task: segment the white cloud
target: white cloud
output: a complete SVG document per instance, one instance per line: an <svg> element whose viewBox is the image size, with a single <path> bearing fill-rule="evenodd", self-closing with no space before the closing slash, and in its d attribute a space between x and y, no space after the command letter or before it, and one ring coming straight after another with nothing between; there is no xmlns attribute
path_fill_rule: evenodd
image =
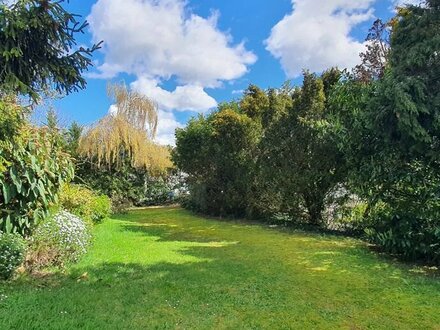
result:
<svg viewBox="0 0 440 330"><path fill-rule="evenodd" d="M244 90L240 89L242 90L233 90L232 93L234 95L242 95L244 92Z"/></svg>
<svg viewBox="0 0 440 330"><path fill-rule="evenodd" d="M198 112L204 112L217 106L216 100L207 94L201 86L191 85L178 86L174 91L168 91L158 86L158 82L153 79L144 78L143 76L131 84L131 87L141 93L147 95L158 103L160 107L165 110L171 110L175 109L181 111L188 110Z"/></svg>
<svg viewBox="0 0 440 330"><path fill-rule="evenodd" d="M270 37L266 41L267 50L271 52L273 56L279 59L287 75L291 78L299 76L304 68L316 72L320 72L330 67L337 66L341 68L353 68L359 61L359 53L363 51L365 46L363 42L359 42L350 36L352 29L359 24L372 18L373 14L372 4L377 0L292 0L293 12L285 17L272 29Z"/></svg>
<svg viewBox="0 0 440 330"><path fill-rule="evenodd" d="M419 5L424 1L422 0L392 0L393 6L393 10L396 6L397 7L408 5Z"/></svg>
<svg viewBox="0 0 440 330"><path fill-rule="evenodd" d="M173 113L168 111L159 110L158 115L158 125L156 139L157 142L164 145L170 145L175 146L175 129L178 128L183 127L183 125L177 121Z"/></svg>
<svg viewBox="0 0 440 330"><path fill-rule="evenodd" d="M185 7L186 2L182 0L99 0L93 7L88 19L95 41L104 40L105 63L98 68L104 76L110 77L120 72L125 72L143 76L169 78L175 75L182 84L196 84L208 87L214 87L219 85L220 81L238 78L247 72L247 65L253 64L256 60L256 55L246 50L243 44L231 45L231 37L217 29L217 14L204 18L187 12Z"/></svg>
<svg viewBox="0 0 440 330"><path fill-rule="evenodd" d="M214 14L207 19L188 12L185 0L99 0L93 7L88 20L95 41L105 40L104 48L105 60L103 64L98 67L100 76L104 78L111 78L123 72L147 79L156 81L167 80L173 77L183 86L214 87L220 86L222 82L239 78L247 72L248 66L256 62L256 57L253 53L246 50L243 43L232 45L231 36L217 29L218 14ZM194 87L187 90L192 92Z"/></svg>
<svg viewBox="0 0 440 330"><path fill-rule="evenodd" d="M220 87L223 82L229 82L241 77L248 71L248 67L257 61L257 57L245 48L244 43L233 44L232 37L217 27L218 13L213 13L209 18L204 18L190 12L187 6L188 0L98 0L87 19L90 25L94 41L104 40L103 52L105 60L97 66L98 71L88 75L91 77L107 79L113 78L122 73L134 75L136 79L131 86L156 101L160 107L158 139L167 143L171 142L171 130L179 125L171 110L188 110L198 112L205 112L217 105L216 100L207 93L205 89ZM177 86L172 92L164 89L162 84L171 79L177 82Z"/></svg>
<svg viewBox="0 0 440 330"><path fill-rule="evenodd" d="M118 112L119 108L118 110L118 107L114 104L110 106L108 112L111 116L116 116Z"/></svg>

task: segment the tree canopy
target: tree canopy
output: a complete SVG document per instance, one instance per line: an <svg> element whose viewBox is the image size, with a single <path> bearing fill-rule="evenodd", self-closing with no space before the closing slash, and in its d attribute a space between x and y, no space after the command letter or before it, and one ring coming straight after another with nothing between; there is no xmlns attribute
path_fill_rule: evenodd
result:
<svg viewBox="0 0 440 330"><path fill-rule="evenodd" d="M82 74L92 65L91 54L99 48L99 44L86 48L77 46L76 35L83 32L87 25L86 21L82 23L77 20L77 16L66 11L61 4L65 1L43 0L19 0L9 5L0 3L0 68L0 92L18 94L29 96L35 101L39 98L39 94L54 88L57 92L66 94L85 88L86 81Z"/></svg>

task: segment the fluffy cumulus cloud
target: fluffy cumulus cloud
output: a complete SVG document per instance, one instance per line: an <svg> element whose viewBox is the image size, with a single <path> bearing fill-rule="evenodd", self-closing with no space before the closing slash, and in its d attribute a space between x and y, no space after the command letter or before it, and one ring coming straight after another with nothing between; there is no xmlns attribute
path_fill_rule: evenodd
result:
<svg viewBox="0 0 440 330"><path fill-rule="evenodd" d="M175 137L174 133L176 128L184 127L184 125L178 122L173 113L174 112L159 110L158 117L157 139L156 139L158 143L165 145L170 145L175 146Z"/></svg>
<svg viewBox="0 0 440 330"><path fill-rule="evenodd" d="M392 0L393 6L396 7L408 5L419 5L423 3L423 0Z"/></svg>
<svg viewBox="0 0 440 330"><path fill-rule="evenodd" d="M216 100L207 94L204 90L202 86L189 84L189 85L180 86L176 87L174 91L168 91L158 86L158 81L144 77L139 77L136 81L131 84L131 87L139 92L148 96L160 104L161 108L165 110L186 110L198 112L204 112L209 109L215 107L217 104Z"/></svg>
<svg viewBox="0 0 440 330"><path fill-rule="evenodd" d="M359 62L359 53L364 50L365 45L351 37L350 34L357 25L372 18L373 14L372 6L376 0L292 0L293 12L285 17L273 27L270 36L266 41L267 50L280 61L287 75L291 78L299 76L304 68L315 72L319 72L336 65L341 68L351 68Z"/></svg>
<svg viewBox="0 0 440 330"><path fill-rule="evenodd" d="M204 89L219 87L225 81L229 81L239 78L248 71L248 67L256 61L256 56L245 48L244 43L234 44L230 35L219 30L217 26L218 13L214 13L208 18L201 17L190 12L187 7L187 0L98 0L88 18L93 36L95 41L104 40L104 59L94 76L107 79L112 78L121 73L127 73L135 76L136 80L132 83L132 87L157 101L161 110L158 136L158 140L170 140L169 136L179 124L175 119L172 110L188 110L198 112L204 112L216 106L217 102ZM177 87L171 91L164 89L162 84L171 79L177 82Z"/></svg>

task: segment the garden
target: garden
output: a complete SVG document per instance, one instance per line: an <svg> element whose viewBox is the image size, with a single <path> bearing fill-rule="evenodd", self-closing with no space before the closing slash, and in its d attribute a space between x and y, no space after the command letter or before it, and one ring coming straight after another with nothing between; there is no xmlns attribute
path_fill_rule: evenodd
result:
<svg viewBox="0 0 440 330"><path fill-rule="evenodd" d="M263 89L251 83L241 96L191 119L175 131L175 145L162 145L156 139L162 111L154 99L124 81L108 82L106 91L113 109L92 124L63 123L52 106L46 107L44 121L36 123L35 110L87 87L87 71L95 65L94 57L105 45L105 40L86 48L77 41L89 25L67 9L65 1L20 0L0 3L0 214L0 329L290 329L439 329L440 325L440 5L438 0L400 7L389 21L376 20L370 30L358 65L351 70L332 67L318 74L304 69L301 84L284 83L281 87Z"/></svg>

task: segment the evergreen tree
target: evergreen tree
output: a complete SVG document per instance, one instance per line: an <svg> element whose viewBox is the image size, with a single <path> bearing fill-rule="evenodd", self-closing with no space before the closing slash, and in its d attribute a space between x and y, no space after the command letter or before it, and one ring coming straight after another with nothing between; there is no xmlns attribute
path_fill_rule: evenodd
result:
<svg viewBox="0 0 440 330"><path fill-rule="evenodd" d="M0 3L0 68L0 93L7 93L27 95L35 100L39 99L39 94L53 88L60 93L69 93L85 87L86 81L82 75L92 64L91 55L100 45L95 45L90 48L81 47L75 51L76 42L75 35L83 32L87 26L86 22L82 23L78 22L75 15L68 12L62 7L63 0L59 1L49 0L20 0L8 5Z"/></svg>

